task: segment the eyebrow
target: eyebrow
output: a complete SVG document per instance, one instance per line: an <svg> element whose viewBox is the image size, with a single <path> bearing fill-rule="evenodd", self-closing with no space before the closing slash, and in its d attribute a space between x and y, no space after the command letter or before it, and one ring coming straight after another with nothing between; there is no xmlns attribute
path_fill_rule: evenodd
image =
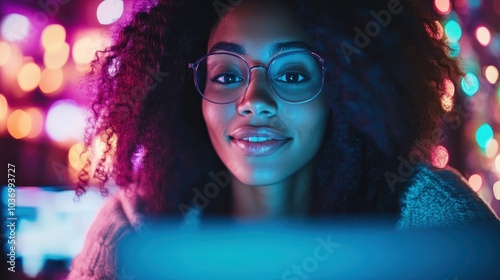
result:
<svg viewBox="0 0 500 280"><path fill-rule="evenodd" d="M301 41L289 41L287 42L282 42L274 44L270 52L271 55L279 52L296 49L300 49L309 51L313 51L312 47L306 43ZM242 55L246 54L245 48L241 45L224 41L221 41L214 44L210 49L208 53L213 53L217 51L225 51L232 52L237 54Z"/></svg>
<svg viewBox="0 0 500 280"><path fill-rule="evenodd" d="M311 46L304 42L300 41L288 41L290 42L286 42L276 43L273 47L271 55L279 52L290 50L297 49L311 51L312 53L313 49Z"/></svg>
<svg viewBox="0 0 500 280"><path fill-rule="evenodd" d="M217 51L226 51L236 53L240 55L244 55L246 52L243 46L233 43L222 41L215 43L210 49L208 53L213 53Z"/></svg>

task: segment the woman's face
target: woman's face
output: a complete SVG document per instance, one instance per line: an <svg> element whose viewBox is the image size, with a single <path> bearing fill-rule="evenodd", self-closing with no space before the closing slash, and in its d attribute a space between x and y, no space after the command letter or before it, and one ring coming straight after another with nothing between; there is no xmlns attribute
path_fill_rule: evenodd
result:
<svg viewBox="0 0 500 280"><path fill-rule="evenodd" d="M265 68L258 67L251 70L250 82L245 94L233 103L227 104L216 104L203 100L202 110L211 141L219 157L233 175L244 184L256 186L272 185L289 179L308 165L316 154L322 142L328 116L328 109L325 94L321 94L312 100L302 104L292 104L284 102L274 94L267 81ZM244 2L225 15L211 33L208 45L209 52L231 52L244 58L250 67L257 65L267 65L272 58L279 54L299 50L305 50L310 44L310 40L302 28L294 19L290 9L280 4L249 1Z"/></svg>

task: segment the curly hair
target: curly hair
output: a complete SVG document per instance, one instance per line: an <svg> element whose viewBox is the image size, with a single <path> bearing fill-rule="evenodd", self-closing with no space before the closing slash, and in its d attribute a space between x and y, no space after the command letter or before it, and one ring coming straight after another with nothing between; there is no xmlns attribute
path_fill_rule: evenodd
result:
<svg viewBox="0 0 500 280"><path fill-rule="evenodd" d="M462 73L457 61L448 55L449 49L444 39L439 38L435 18L413 0L356 0L341 2L288 0L296 17L312 37L316 47L327 63L324 91L328 94L331 113L325 138L318 154L320 163L314 192L316 213L327 214L356 213L397 213L399 188L396 192L389 188L383 176L385 171L397 169L398 156L408 157L417 139L432 139L431 135L447 113L441 108L441 99L444 93L443 81L448 78L456 84ZM105 143L105 153L96 159L97 163L93 170L90 159L80 173L76 189L77 195L83 195L92 180L96 180L102 193L107 194L106 184L112 177L121 188L132 191L140 203L143 211L152 214L179 214L178 205L192 197L192 190L200 187L210 180L208 172L225 168L211 145L201 112L201 99L194 86L187 65L205 54L210 31L220 18L212 0L159 0L157 4L143 4L131 19L116 32L114 44L97 55L87 80L90 91L93 95L92 114L86 131L85 142L88 150L97 137ZM402 8L401 13L391 15L390 20L366 46L358 47L347 58L345 46L354 46L355 27L364 28L367 23L374 20L373 13L387 8L388 2L396 1ZM230 197L222 194L215 204L220 206L217 211L227 211ZM112 166L106 164L109 158Z"/></svg>

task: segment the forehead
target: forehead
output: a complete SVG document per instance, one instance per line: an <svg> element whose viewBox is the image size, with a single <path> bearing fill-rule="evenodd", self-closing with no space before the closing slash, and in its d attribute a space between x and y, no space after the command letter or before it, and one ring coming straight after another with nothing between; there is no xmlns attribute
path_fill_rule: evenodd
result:
<svg viewBox="0 0 500 280"><path fill-rule="evenodd" d="M290 41L303 42L310 45L310 39L300 24L295 18L290 7L276 1L254 1L246 0L226 13L218 24L213 29L209 39L207 50L211 50L212 46L220 42L228 42L242 46L248 54L263 55L271 50L275 44Z"/></svg>

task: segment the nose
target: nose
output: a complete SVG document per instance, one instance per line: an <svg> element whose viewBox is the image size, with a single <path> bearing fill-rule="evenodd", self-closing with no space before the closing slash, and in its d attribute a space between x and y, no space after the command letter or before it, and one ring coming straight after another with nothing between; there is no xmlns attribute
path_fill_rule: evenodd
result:
<svg viewBox="0 0 500 280"><path fill-rule="evenodd" d="M245 116L250 115L270 117L275 115L277 111L277 104L273 93L267 81L267 72L265 66L255 66L249 69L251 70L257 70L250 74L250 81L245 93L242 98L238 103L237 107L239 114ZM260 67L260 71L258 71Z"/></svg>

